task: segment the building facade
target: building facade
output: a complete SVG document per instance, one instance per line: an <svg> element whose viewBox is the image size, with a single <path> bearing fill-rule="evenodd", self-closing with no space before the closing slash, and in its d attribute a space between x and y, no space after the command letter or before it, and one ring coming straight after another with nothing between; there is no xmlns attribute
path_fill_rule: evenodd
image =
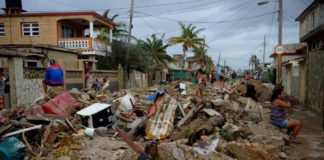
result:
<svg viewBox="0 0 324 160"><path fill-rule="evenodd" d="M312 4L305 9L298 17L295 21L299 21L300 27L300 41L308 44L306 59L306 96L305 94L306 100L306 106L311 109L318 111L318 113L322 113L322 111L324 104L324 0L315 0Z"/></svg>

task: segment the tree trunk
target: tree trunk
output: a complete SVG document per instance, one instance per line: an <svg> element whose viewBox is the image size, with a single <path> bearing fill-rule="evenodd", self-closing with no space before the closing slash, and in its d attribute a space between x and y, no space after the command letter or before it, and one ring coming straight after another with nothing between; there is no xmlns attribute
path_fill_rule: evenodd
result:
<svg viewBox="0 0 324 160"><path fill-rule="evenodd" d="M186 49L184 47L183 49L183 55L184 55L182 64L181 69L181 73L180 78L181 82L183 79L182 75L183 77L183 72L185 65Z"/></svg>

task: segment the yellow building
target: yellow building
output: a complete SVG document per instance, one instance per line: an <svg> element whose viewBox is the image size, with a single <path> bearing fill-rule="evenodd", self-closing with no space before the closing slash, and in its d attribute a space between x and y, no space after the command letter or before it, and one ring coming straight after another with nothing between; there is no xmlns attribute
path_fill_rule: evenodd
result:
<svg viewBox="0 0 324 160"><path fill-rule="evenodd" d="M0 45L27 44L43 44L67 48L80 51L82 55L106 55L106 53L111 51L112 33L112 26L115 24L110 20L92 11L87 12L54 12L34 13L24 12L16 14L4 14L0 15ZM109 28L110 33L109 36L109 43L101 42L95 38L96 36L94 30L102 27Z"/></svg>

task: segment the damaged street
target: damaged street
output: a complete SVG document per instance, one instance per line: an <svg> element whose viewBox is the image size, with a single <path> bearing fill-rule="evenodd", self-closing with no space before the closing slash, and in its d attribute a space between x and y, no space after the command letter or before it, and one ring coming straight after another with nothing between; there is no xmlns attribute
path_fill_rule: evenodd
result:
<svg viewBox="0 0 324 160"><path fill-rule="evenodd" d="M0 160L317 160L324 159L324 0L64 0L0 0Z"/></svg>
<svg viewBox="0 0 324 160"><path fill-rule="evenodd" d="M208 85L204 94L205 99L199 102L195 97L195 85L188 83L184 83L186 87L186 94L182 94L176 87L176 83L155 86L141 89L137 88L106 94L90 91L80 91L75 88L58 94L53 98L40 99L34 105L2 111L0 136L5 139L1 142L2 152L7 150L8 155L4 155L12 158L22 156L28 159L38 160L49 159L162 159L243 159L280 159L309 158L313 156L298 149L299 145L290 144L286 130L273 126L269 121L270 104L267 97L271 96L271 86L262 84L258 81L251 80L249 81L237 81L225 88L221 88L216 85ZM319 142L309 142L313 145L317 144L316 150L311 151L322 157L322 152L319 148L323 149L324 145L321 137L317 135ZM257 101L245 96L249 85L255 86L256 97ZM310 134L305 138L304 148L307 141L317 136ZM297 112L297 108L289 112L293 114Z"/></svg>

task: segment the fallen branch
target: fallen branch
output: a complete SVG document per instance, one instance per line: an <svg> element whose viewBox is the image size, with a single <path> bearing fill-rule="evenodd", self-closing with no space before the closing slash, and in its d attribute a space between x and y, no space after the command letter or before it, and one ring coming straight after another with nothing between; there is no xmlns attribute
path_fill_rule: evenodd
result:
<svg viewBox="0 0 324 160"><path fill-rule="evenodd" d="M33 151L32 146L29 144L25 135L25 133L22 133L22 138L29 152L33 154L34 156L38 156L39 155L34 152Z"/></svg>

